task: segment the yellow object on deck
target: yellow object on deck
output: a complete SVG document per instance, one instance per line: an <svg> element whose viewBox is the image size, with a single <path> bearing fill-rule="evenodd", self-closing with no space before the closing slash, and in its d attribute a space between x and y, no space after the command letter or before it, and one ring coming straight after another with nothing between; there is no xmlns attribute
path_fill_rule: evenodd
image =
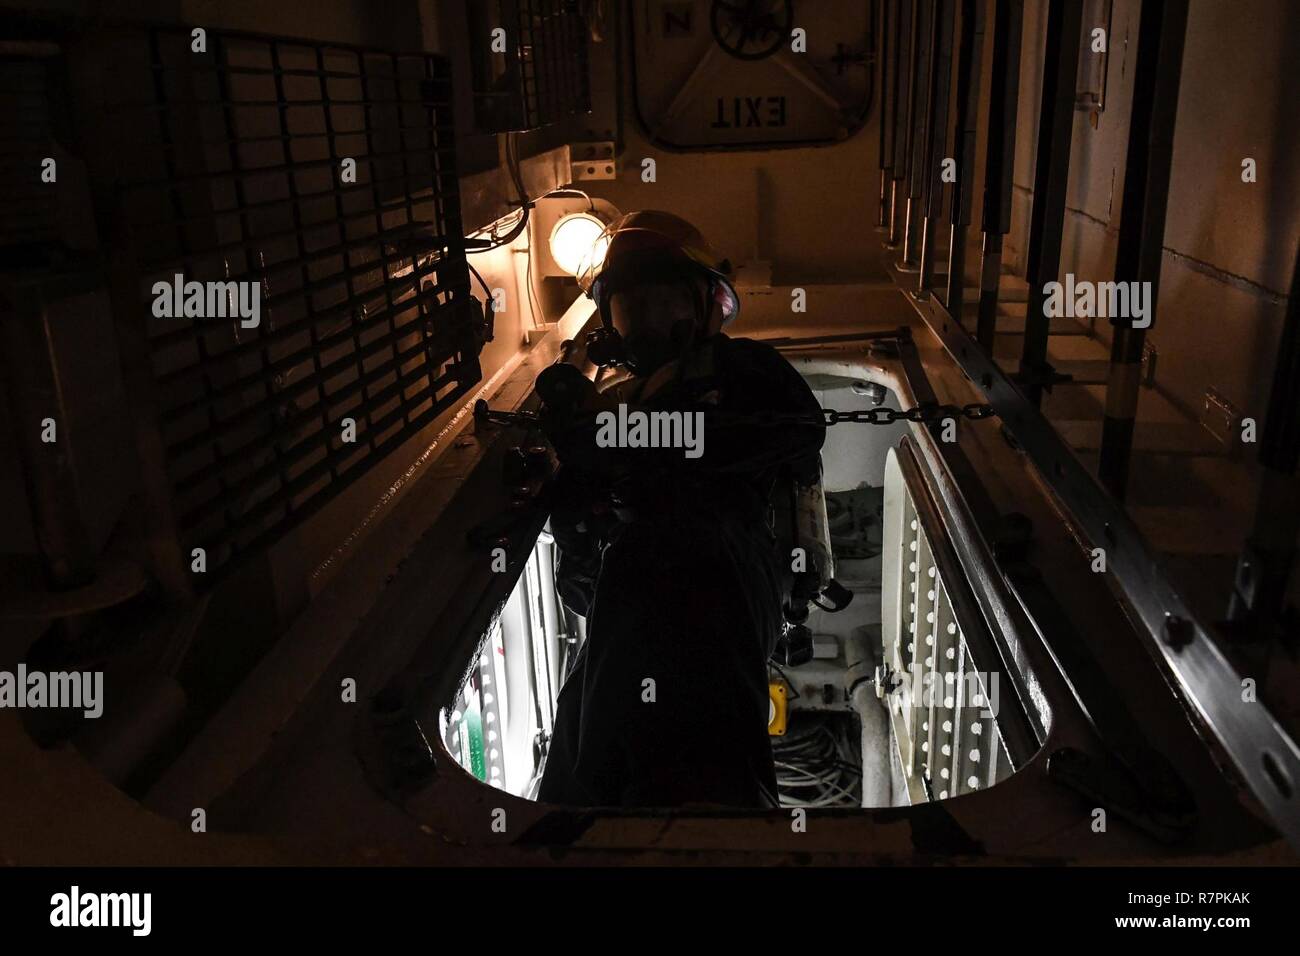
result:
<svg viewBox="0 0 1300 956"><path fill-rule="evenodd" d="M788 689L786 684L782 681L770 681L769 686L769 722L768 731L770 736L782 736L786 734Z"/></svg>

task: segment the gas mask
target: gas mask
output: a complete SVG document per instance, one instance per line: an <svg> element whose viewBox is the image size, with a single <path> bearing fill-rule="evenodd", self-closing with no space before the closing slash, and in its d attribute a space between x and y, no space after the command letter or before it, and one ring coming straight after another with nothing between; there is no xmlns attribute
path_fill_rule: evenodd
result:
<svg viewBox="0 0 1300 956"><path fill-rule="evenodd" d="M589 335L587 345L589 358L598 365L623 365L638 376L648 376L664 365L686 354L698 341L706 329L713 299L711 283L701 283L698 277L688 274L659 282L637 283L625 289L612 291L603 301L601 307L602 327Z"/></svg>

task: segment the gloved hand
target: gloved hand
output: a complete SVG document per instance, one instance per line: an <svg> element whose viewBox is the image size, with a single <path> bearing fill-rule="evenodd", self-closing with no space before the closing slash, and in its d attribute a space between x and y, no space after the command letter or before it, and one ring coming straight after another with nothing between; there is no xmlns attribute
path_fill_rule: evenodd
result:
<svg viewBox="0 0 1300 956"><path fill-rule="evenodd" d="M625 464L618 449L600 448L596 443L598 412L616 410L619 400L616 394L603 394L575 367L566 363L555 363L540 373L534 385L543 404L539 412L539 425L554 449L561 463L591 479L611 482L625 474Z"/></svg>
<svg viewBox="0 0 1300 956"><path fill-rule="evenodd" d="M566 362L557 362L544 369L536 378L535 388L545 408L555 412L573 412L590 404L598 395L595 385L576 367Z"/></svg>

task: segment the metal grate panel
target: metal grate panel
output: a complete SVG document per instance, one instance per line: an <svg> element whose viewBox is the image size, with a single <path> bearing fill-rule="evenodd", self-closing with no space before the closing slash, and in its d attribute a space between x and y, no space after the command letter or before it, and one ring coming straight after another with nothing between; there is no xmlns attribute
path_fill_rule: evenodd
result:
<svg viewBox="0 0 1300 956"><path fill-rule="evenodd" d="M502 0L493 7L494 17L485 10L471 11L482 22L472 30L485 32L498 28L505 30L506 53L488 58L477 48L479 59L476 104L479 126L490 131L530 130L559 121L570 115L590 112L590 87L586 22L577 0Z"/></svg>
<svg viewBox="0 0 1300 956"><path fill-rule="evenodd" d="M520 72L525 129L558 121L565 116L590 111L590 96L585 23L575 0L519 0L520 55Z"/></svg>
<svg viewBox="0 0 1300 956"><path fill-rule="evenodd" d="M912 803L944 799L987 787L1009 776L1013 769L998 723L999 688L989 685L1001 675L981 670L974 661L966 630L984 624L960 619L895 451L889 452L885 481L883 605L882 631L883 653L894 687L888 699L890 717Z"/></svg>
<svg viewBox="0 0 1300 956"><path fill-rule="evenodd" d="M177 533L185 556L196 546L206 549L208 581L246 554L280 538L450 406L479 379L477 322L468 287L455 163L449 65L436 55L407 55L244 35L206 34L206 52L194 52L190 32L132 31L114 37L102 82L105 115L119 146L96 160L99 174L115 184L136 275ZM251 328L238 318L157 316L154 283L172 283L178 273L187 282L254 282L261 291L260 322ZM355 160L355 183L342 174L347 159Z"/></svg>

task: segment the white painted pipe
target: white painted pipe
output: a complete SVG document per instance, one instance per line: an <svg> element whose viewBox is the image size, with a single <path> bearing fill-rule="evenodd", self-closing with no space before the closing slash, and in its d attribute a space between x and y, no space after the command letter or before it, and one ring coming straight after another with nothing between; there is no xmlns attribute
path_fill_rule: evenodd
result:
<svg viewBox="0 0 1300 956"><path fill-rule="evenodd" d="M889 752L890 740L887 711L875 692L874 676L878 656L876 649L880 639L878 626L855 628L845 641L846 663L845 686L861 725L862 783L862 804L864 808L892 806L892 763Z"/></svg>

